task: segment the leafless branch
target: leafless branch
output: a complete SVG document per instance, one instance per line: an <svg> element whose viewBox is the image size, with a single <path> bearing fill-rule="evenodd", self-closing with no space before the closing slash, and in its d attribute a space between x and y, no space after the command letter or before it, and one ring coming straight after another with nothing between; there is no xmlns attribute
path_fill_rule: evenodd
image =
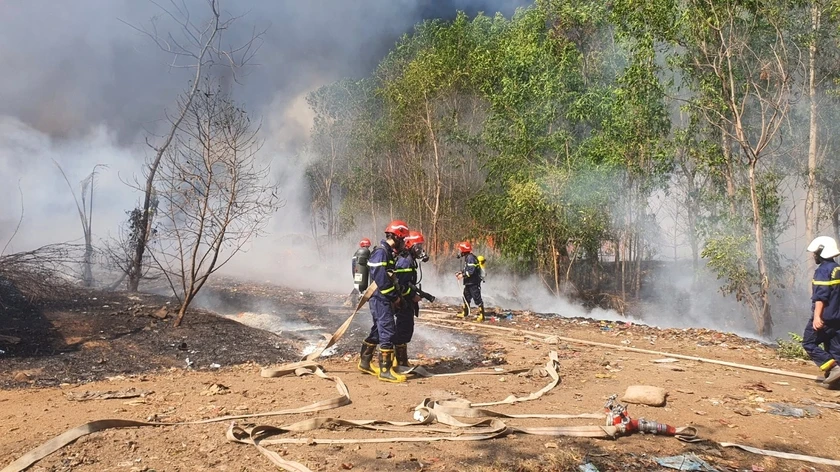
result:
<svg viewBox="0 0 840 472"><path fill-rule="evenodd" d="M14 239L18 232L22 224L24 216L24 201L22 189L19 180L18 184L18 188L21 199L20 206L21 204L21 209L20 216L14 231L4 245L3 249L0 253L0 258L4 255L8 247Z"/></svg>

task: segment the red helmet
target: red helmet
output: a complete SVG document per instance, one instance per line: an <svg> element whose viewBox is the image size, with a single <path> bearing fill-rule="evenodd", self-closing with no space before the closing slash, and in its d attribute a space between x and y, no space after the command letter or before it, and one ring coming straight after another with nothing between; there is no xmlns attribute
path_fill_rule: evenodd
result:
<svg viewBox="0 0 840 472"><path fill-rule="evenodd" d="M468 253L472 252L472 247L470 242L468 241L464 241L458 244L458 248L462 254L464 253Z"/></svg>
<svg viewBox="0 0 840 472"><path fill-rule="evenodd" d="M394 220L386 227L384 232L387 234L389 233L394 235L396 237L402 239L406 238L409 234L409 230L407 225L404 221L400 220Z"/></svg>
<svg viewBox="0 0 840 472"><path fill-rule="evenodd" d="M418 231L409 231L409 235L405 239L405 248L410 249L413 245L418 244L423 244L425 241L424 236Z"/></svg>
<svg viewBox="0 0 840 472"><path fill-rule="evenodd" d="M362 247L369 247L371 246L371 242L368 238L364 238L360 241L359 246Z"/></svg>

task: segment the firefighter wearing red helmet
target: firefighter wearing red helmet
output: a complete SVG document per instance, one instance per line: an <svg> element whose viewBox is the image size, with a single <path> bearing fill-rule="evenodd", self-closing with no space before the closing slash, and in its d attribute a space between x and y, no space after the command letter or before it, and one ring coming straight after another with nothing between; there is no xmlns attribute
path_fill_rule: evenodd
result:
<svg viewBox="0 0 840 472"><path fill-rule="evenodd" d="M394 220L384 229L385 237L371 253L368 263L370 280L377 286L369 301L373 324L369 335L362 344L360 353L359 370L376 376L381 380L391 382L405 382L406 376L394 370L394 338L396 330L395 313L403 304L401 291L393 275L395 267L395 255L403 250L405 237L409 236L409 229L404 221ZM379 344L379 367L376 371L371 364L375 349Z"/></svg>
<svg viewBox="0 0 840 472"><path fill-rule="evenodd" d="M460 318L464 318L470 314L470 304L473 300L480 310L475 320L482 323L485 319L485 311L481 293L481 275L478 257L472 253L472 244L468 241L464 241L458 244L458 248L460 253L458 257L464 259L464 265L461 271L457 272L456 277L464 284L462 310L456 315Z"/></svg>
<svg viewBox="0 0 840 472"><path fill-rule="evenodd" d="M395 359L397 368L409 369L411 367L408 361L408 343L412 340L414 329L414 318L419 315L419 303L422 297L433 301L434 297L421 291L419 287L418 269L419 263L429 261L424 248L424 237L420 231L410 231L405 240L405 250L400 253L395 262L395 273L399 284L402 289L402 296L405 302L396 313L396 333L393 339L395 346Z"/></svg>

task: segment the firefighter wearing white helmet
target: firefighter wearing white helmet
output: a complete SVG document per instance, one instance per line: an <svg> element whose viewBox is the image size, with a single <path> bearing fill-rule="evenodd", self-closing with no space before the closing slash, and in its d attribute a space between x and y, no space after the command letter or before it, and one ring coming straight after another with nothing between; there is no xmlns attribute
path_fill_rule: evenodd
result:
<svg viewBox="0 0 840 472"><path fill-rule="evenodd" d="M807 250L813 253L817 265L812 282L812 314L804 330L802 346L824 374L823 385L829 388L840 382L840 315L840 265L833 259L840 254L836 240L827 236L819 236L809 244Z"/></svg>

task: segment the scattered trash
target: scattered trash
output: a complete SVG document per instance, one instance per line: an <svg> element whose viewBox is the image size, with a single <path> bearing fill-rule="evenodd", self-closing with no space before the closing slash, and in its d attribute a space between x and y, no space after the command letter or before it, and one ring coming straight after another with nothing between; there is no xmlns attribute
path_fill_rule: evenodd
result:
<svg viewBox="0 0 840 472"><path fill-rule="evenodd" d="M783 416L799 418L812 417L820 416L819 409L812 407L799 408L789 404L781 403L768 403L769 408L766 412L778 416Z"/></svg>
<svg viewBox="0 0 840 472"><path fill-rule="evenodd" d="M662 358L664 359L660 359L652 360L651 362L660 364L665 363L670 363L679 362L679 360L678 359L670 358Z"/></svg>
<svg viewBox="0 0 840 472"><path fill-rule="evenodd" d="M644 405L660 407L665 405L667 392L663 388L659 387L640 385L632 385L627 388L624 395L620 400L627 403L643 404Z"/></svg>
<svg viewBox="0 0 840 472"><path fill-rule="evenodd" d="M804 398L799 401L804 404L813 405L819 407L828 408L836 410L840 410L840 404L832 402L827 402L815 401L808 398Z"/></svg>
<svg viewBox="0 0 840 472"><path fill-rule="evenodd" d="M209 368L214 369L218 369L222 366L220 364L216 363L211 363L209 366Z"/></svg>
<svg viewBox="0 0 840 472"><path fill-rule="evenodd" d="M580 464L578 467L579 472L601 472L592 463L586 462L588 463Z"/></svg>
<svg viewBox="0 0 840 472"><path fill-rule="evenodd" d="M4 350L0 349L0 355L4 355L6 352Z"/></svg>
<svg viewBox="0 0 840 472"><path fill-rule="evenodd" d="M666 457L656 457L655 460L660 466L681 471L715 472L719 472L718 470L699 457L692 453L688 453L682 455Z"/></svg>
<svg viewBox="0 0 840 472"><path fill-rule="evenodd" d="M558 444L554 442L548 442L544 444L545 449L546 448L556 449L558 448Z"/></svg>
<svg viewBox="0 0 840 472"><path fill-rule="evenodd" d="M105 399L123 399L140 397L144 397L154 392L147 390L138 390L132 387L126 390L116 391L96 391L74 392L66 392L65 396L68 400L75 401L102 400Z"/></svg>
<svg viewBox="0 0 840 472"><path fill-rule="evenodd" d="M189 359L189 357L188 356L185 360L185 362L187 366L187 368L191 368L194 364L194 362Z"/></svg>

